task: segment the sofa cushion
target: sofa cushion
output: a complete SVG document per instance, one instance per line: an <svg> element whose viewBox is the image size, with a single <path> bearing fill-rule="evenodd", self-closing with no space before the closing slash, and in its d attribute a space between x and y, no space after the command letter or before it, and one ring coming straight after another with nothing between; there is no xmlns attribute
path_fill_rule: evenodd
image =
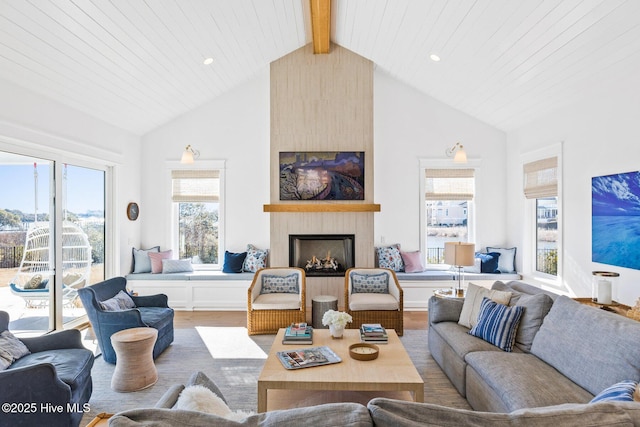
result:
<svg viewBox="0 0 640 427"><path fill-rule="evenodd" d="M54 349L36 353L32 353L23 357L12 364L9 369L15 369L43 363L49 363L53 365L59 378L64 382L70 386L72 390L87 383L91 374L91 368L93 364L94 357L90 350L84 349L70 348L72 349Z"/></svg>
<svg viewBox="0 0 640 427"><path fill-rule="evenodd" d="M629 379L636 380L640 379L640 322L579 303L565 296L558 296L533 341L531 352L595 396L613 383ZM617 363L610 363L613 359Z"/></svg>
<svg viewBox="0 0 640 427"><path fill-rule="evenodd" d="M434 330L437 330L438 334L446 338L446 342L460 359L465 359L466 354L473 352L482 351L501 352L498 348L485 340L469 335L469 329L453 322L442 322L432 326Z"/></svg>
<svg viewBox="0 0 640 427"><path fill-rule="evenodd" d="M625 380L615 384L607 388L594 397L590 402L591 403L610 401L634 401L634 394L638 386L638 382L629 380Z"/></svg>
<svg viewBox="0 0 640 427"><path fill-rule="evenodd" d="M351 272L350 275L352 293L381 293L385 294L389 293L389 276L386 272L371 274L366 274L354 272Z"/></svg>
<svg viewBox="0 0 640 427"><path fill-rule="evenodd" d="M267 264L266 259L267 259L268 251L267 249L259 249L251 244L247 244L247 255L244 261L242 270L245 272L254 272L254 273L263 268L266 268Z"/></svg>
<svg viewBox="0 0 640 427"><path fill-rule="evenodd" d="M392 270L396 272L404 271L404 263L400 251L400 244L394 244L388 246L380 247L376 247L376 251L378 264L378 267L383 268L387 268Z"/></svg>
<svg viewBox="0 0 640 427"><path fill-rule="evenodd" d="M498 262L498 269L500 273L516 273L515 263L516 251L516 247L510 248L486 247L487 253L499 253L500 255Z"/></svg>
<svg viewBox="0 0 640 427"><path fill-rule="evenodd" d="M515 346L526 352L529 352L534 338L553 303L553 299L548 294L544 293L529 294L515 290L508 285L496 280L491 289L513 292L509 305L512 306L521 306L525 308L517 330Z"/></svg>
<svg viewBox="0 0 640 427"><path fill-rule="evenodd" d="M140 249L132 248L133 263L132 268L132 273L151 273L151 262L149 256L149 252L160 252L160 246L156 246L148 249Z"/></svg>
<svg viewBox="0 0 640 427"><path fill-rule="evenodd" d="M173 250L166 250L168 251L156 252L151 252L150 251L148 255L151 263L151 273L158 274L162 273L162 261L166 259L172 259L173 255Z"/></svg>
<svg viewBox="0 0 640 427"><path fill-rule="evenodd" d="M428 300L428 320L430 325L441 322L458 322L463 305L463 300L450 298L441 298L434 296Z"/></svg>
<svg viewBox="0 0 640 427"><path fill-rule="evenodd" d="M509 412L524 408L555 405L565 403L587 403L594 396L533 355L524 353L495 351L491 352L479 351L469 353L465 357L467 364L467 398L474 409Z"/></svg>
<svg viewBox="0 0 640 427"><path fill-rule="evenodd" d="M243 269L243 265L247 255L247 252L237 253L233 253L225 250L225 252L223 267L222 271L225 273L241 273Z"/></svg>
<svg viewBox="0 0 640 427"><path fill-rule="evenodd" d="M162 259L162 274L180 273L187 272L193 272L193 268L192 263L190 258L188 259L182 259L178 260L174 259Z"/></svg>
<svg viewBox="0 0 640 427"><path fill-rule="evenodd" d="M423 256L420 251L408 252L400 251L401 256L404 264L404 271L407 273L412 273L421 272L425 270L423 263Z"/></svg>
<svg viewBox="0 0 640 427"><path fill-rule="evenodd" d="M383 398L374 398L367 404L373 421L376 426L412 427L423 426L457 426L496 427L519 426L535 427L570 426L628 426L637 425L640 415L640 406L628 403L570 404L518 410L510 413L477 412L469 410L450 408L438 405L425 403L419 403Z"/></svg>
<svg viewBox="0 0 640 427"><path fill-rule="evenodd" d="M511 297L511 292L507 292L492 290L470 283L469 283L459 320L458 321L459 324L468 328L472 328L476 324L483 297L486 297L498 303L508 305Z"/></svg>
<svg viewBox="0 0 640 427"><path fill-rule="evenodd" d="M488 298L484 297L482 301L477 323L469 332L469 334L480 338L490 343L507 352L511 352L514 344L517 328L525 308L516 306L510 307L506 305L496 303Z"/></svg>
<svg viewBox="0 0 640 427"><path fill-rule="evenodd" d="M353 293L349 299L349 309L353 311L378 310L399 310L399 303L397 299L390 294L374 293Z"/></svg>
<svg viewBox="0 0 640 427"><path fill-rule="evenodd" d="M330 403L320 405L284 410L275 410L253 415L240 422L225 419L215 415L198 412L166 409L138 409L126 411L116 414L109 419L109 427L151 426L160 427L169 427L187 425L191 426L244 427L298 427L307 425L317 427L368 427L373 425L368 409L363 405L356 403Z"/></svg>

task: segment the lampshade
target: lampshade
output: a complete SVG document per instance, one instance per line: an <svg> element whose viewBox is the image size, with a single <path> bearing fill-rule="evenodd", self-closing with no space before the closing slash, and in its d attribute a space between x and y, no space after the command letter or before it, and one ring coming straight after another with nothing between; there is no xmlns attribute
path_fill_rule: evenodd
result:
<svg viewBox="0 0 640 427"><path fill-rule="evenodd" d="M191 145L187 145L184 150L182 154L181 161L179 161L183 164L193 164L195 160L195 159L199 157L199 151L192 148Z"/></svg>
<svg viewBox="0 0 640 427"><path fill-rule="evenodd" d="M181 161L182 164L190 164L194 163L194 157L192 152L190 151L185 150L182 154Z"/></svg>
<svg viewBox="0 0 640 427"><path fill-rule="evenodd" d="M453 160L455 164L456 163L467 163L467 156L465 150L464 150L461 145L460 147L456 152Z"/></svg>
<svg viewBox="0 0 640 427"><path fill-rule="evenodd" d="M447 264L455 266L473 266L475 259L475 243L455 242L445 242L444 255L446 265Z"/></svg>

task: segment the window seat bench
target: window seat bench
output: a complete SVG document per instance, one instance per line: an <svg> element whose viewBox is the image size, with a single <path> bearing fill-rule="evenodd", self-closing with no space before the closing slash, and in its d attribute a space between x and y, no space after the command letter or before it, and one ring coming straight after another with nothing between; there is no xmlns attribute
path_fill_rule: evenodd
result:
<svg viewBox="0 0 640 427"><path fill-rule="evenodd" d="M428 307L428 301L436 290L446 288L456 287L458 282L457 279L457 272L449 270L428 270L423 272L413 273L397 272L396 275L403 290L404 311L426 311ZM464 274L464 284L472 282L481 286L490 287L494 282L498 280L506 282L513 280L521 280L522 276L516 273L512 274L465 273Z"/></svg>
<svg viewBox="0 0 640 427"><path fill-rule="evenodd" d="M126 275L128 289L140 295L151 295L161 293L168 295L169 306L176 310L195 311L193 310L233 311L246 310L247 302L247 291L254 277L254 273L224 273L220 271L194 271L196 272L163 274L139 273Z"/></svg>

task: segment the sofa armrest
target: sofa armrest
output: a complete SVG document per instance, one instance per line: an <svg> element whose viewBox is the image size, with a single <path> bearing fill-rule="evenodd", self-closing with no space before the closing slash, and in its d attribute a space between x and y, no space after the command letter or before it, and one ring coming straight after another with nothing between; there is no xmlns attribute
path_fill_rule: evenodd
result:
<svg viewBox="0 0 640 427"><path fill-rule="evenodd" d="M179 397L181 392L184 390L185 386L181 384L177 384L170 387L163 395L158 401L153 408L159 408L172 409L176 403Z"/></svg>
<svg viewBox="0 0 640 427"><path fill-rule="evenodd" d="M433 296L428 300L428 315L429 323L432 324L449 321L452 322L458 322L463 305L464 300L460 299L446 298L440 298Z"/></svg>
<svg viewBox="0 0 640 427"><path fill-rule="evenodd" d="M60 331L36 337L20 338L20 340L24 343L31 353L36 353L56 349L85 348L82 343L81 334L79 330L71 329L69 330Z"/></svg>
<svg viewBox="0 0 640 427"><path fill-rule="evenodd" d="M163 307L168 308L168 299L167 295L163 294L155 294L157 295L141 296L131 296L136 306L143 307Z"/></svg>

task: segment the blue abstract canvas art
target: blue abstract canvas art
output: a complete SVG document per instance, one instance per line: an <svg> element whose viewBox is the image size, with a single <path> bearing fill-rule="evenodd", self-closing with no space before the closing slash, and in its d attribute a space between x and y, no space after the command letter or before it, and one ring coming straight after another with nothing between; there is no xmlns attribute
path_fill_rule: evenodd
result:
<svg viewBox="0 0 640 427"><path fill-rule="evenodd" d="M640 270L640 171L591 178L592 180L592 261L605 264Z"/></svg>

